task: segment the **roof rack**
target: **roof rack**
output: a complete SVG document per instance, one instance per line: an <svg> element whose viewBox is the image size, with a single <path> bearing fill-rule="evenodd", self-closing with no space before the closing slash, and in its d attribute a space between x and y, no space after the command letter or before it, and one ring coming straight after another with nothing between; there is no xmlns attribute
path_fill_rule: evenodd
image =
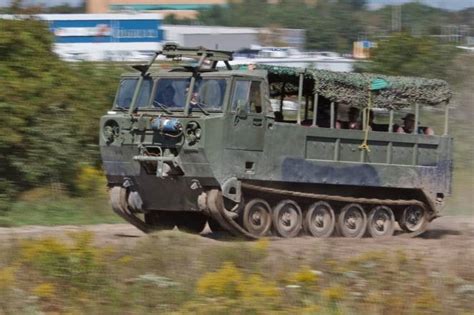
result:
<svg viewBox="0 0 474 315"><path fill-rule="evenodd" d="M229 61L233 60L233 52L228 51L216 50L209 50L202 46L198 47L179 47L179 45L172 43L166 43L163 48L161 54L169 58L180 58L184 57L189 58L202 58L204 55L204 58L210 61Z"/></svg>
<svg viewBox="0 0 474 315"><path fill-rule="evenodd" d="M146 74L158 56L161 55L171 59L192 58L199 60L197 66L193 67L193 71L199 72L205 60L211 61L211 69L216 70L218 61L222 61L225 63L227 70L232 70L232 66L230 65L229 61L233 60L233 52L229 51L215 50L210 50L203 47L181 47L177 44L173 43L166 43L163 47L163 51L157 51L151 61L145 65L134 65L133 68L139 71L144 75Z"/></svg>

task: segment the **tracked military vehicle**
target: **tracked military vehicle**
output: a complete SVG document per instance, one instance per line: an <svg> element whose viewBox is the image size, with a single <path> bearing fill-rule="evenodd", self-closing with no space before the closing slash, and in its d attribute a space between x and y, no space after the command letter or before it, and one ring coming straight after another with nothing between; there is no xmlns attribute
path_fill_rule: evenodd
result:
<svg viewBox="0 0 474 315"><path fill-rule="evenodd" d="M107 177L113 211L144 232L175 228L200 233L208 222L212 230L222 230L253 239L266 236L294 237L305 234L317 237L327 237L335 234L353 238L369 235L373 237L387 237L393 235L396 228L411 236L423 233L430 221L438 217L451 188L452 166L452 138L448 136L448 104L451 93L445 81L395 77L266 66L231 67L231 52L165 45L147 65L134 65L135 72L122 76L113 107L100 121L100 147L104 170ZM425 135L419 121L423 106L445 109L443 135ZM359 128L342 129L345 108L361 108ZM160 54L174 60L197 60L177 67L155 67L155 60ZM411 111L414 128L397 132L396 116ZM373 115L383 115L383 123L374 124Z"/></svg>

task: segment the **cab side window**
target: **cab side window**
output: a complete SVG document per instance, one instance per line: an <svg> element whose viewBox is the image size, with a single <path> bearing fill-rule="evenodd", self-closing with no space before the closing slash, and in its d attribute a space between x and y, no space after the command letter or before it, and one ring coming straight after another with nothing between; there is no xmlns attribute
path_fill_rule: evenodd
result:
<svg viewBox="0 0 474 315"><path fill-rule="evenodd" d="M247 112L254 113L262 113L261 81L251 81L239 80L235 82L235 86L234 91L232 97L232 111L236 111L237 107L245 104Z"/></svg>
<svg viewBox="0 0 474 315"><path fill-rule="evenodd" d="M250 88L250 95L249 99L250 111L254 113L261 113L262 111L262 103L261 90L260 85L261 87L261 82L257 81L252 81Z"/></svg>

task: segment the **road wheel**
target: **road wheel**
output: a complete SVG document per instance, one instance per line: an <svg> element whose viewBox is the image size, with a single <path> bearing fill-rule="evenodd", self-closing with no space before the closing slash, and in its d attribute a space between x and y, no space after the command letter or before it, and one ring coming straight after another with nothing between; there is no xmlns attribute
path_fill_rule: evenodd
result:
<svg viewBox="0 0 474 315"><path fill-rule="evenodd" d="M289 200L283 200L277 204L273 212L273 222L274 228L277 234L282 237L289 238L296 237L300 231L302 227L302 213L301 209L295 201Z"/></svg>
<svg viewBox="0 0 474 315"><path fill-rule="evenodd" d="M144 217L145 219L145 223L154 231L167 230L171 230L175 227L176 223L176 219L173 213L164 212L160 211L150 211L152 212L145 213Z"/></svg>
<svg viewBox="0 0 474 315"><path fill-rule="evenodd" d="M352 238L361 238L365 233L367 226L367 218L363 208L358 204L347 204L341 211L338 217L338 230L341 235L345 237Z"/></svg>
<svg viewBox="0 0 474 315"><path fill-rule="evenodd" d="M335 225L335 216L334 211L328 203L323 201L312 204L306 213L303 223L305 231L312 236L321 238L328 237L333 233Z"/></svg>
<svg viewBox="0 0 474 315"><path fill-rule="evenodd" d="M178 214L177 226L180 231L186 232L194 234L198 234L202 232L206 224L208 217L200 213L188 212L183 212Z"/></svg>
<svg viewBox="0 0 474 315"><path fill-rule="evenodd" d="M393 211L389 207L383 206L377 206L370 211L368 218L368 226L367 228L370 235L374 238L381 238L388 237L392 236L394 232L395 222Z"/></svg>
<svg viewBox="0 0 474 315"><path fill-rule="evenodd" d="M428 223L426 211L422 208L418 206L407 206L404 210L400 219L399 224L402 229L407 232L417 232L424 229Z"/></svg>
<svg viewBox="0 0 474 315"><path fill-rule="evenodd" d="M268 203L262 199L256 198L247 203L244 208L242 220L244 228L251 234L257 237L263 236L267 235L270 229L272 220L270 215L271 209Z"/></svg>

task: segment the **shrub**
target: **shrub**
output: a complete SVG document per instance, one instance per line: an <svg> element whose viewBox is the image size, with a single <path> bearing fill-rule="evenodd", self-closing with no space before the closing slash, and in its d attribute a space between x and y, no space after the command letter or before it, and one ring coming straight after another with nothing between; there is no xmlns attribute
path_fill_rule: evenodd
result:
<svg viewBox="0 0 474 315"><path fill-rule="evenodd" d="M91 193L95 193L100 192L105 193L106 189L106 180L104 175L101 171L96 168L87 165L83 165L85 166L80 167L75 183L77 189L80 194L86 196Z"/></svg>

